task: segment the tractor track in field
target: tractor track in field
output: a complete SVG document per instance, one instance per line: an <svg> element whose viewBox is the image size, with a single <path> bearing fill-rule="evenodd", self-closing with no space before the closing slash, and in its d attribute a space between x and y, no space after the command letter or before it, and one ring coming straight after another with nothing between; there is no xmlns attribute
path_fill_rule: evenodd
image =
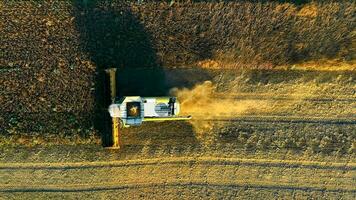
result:
<svg viewBox="0 0 356 200"><path fill-rule="evenodd" d="M356 188L350 183L355 182L356 170L356 163L342 163L307 161L252 159L208 157L177 157L173 158L140 159L102 162L50 163L0 163L0 175L6 178L0 180L0 192L10 193L23 192L76 192L146 188L155 187L178 187L205 186L221 188L237 188L241 187L259 189L288 190L319 191L356 193Z"/></svg>
<svg viewBox="0 0 356 200"><path fill-rule="evenodd" d="M243 100L263 100L284 101L298 101L300 100L310 102L319 102L324 103L322 102L331 103L329 102L338 103L350 103L355 102L356 104L356 98L350 98L350 96L341 97L339 96L322 97L316 96L307 97L295 95L291 96L292 95L280 95L276 96L271 94L258 94L242 93L240 94L227 95L225 94L218 94L214 95L214 98L219 99Z"/></svg>
<svg viewBox="0 0 356 200"><path fill-rule="evenodd" d="M286 123L302 123L333 124L343 125L356 124L356 117L343 117L339 118L329 117L323 117L301 116L294 116L270 115L266 116L248 115L250 116L244 115L245 116L233 117L220 117L212 119L206 118L202 118L194 119L194 115L192 120L205 121L210 121L215 122L213 121L220 122L218 121L225 122L257 122L255 123L261 122L265 122Z"/></svg>
<svg viewBox="0 0 356 200"><path fill-rule="evenodd" d="M20 188L13 188L9 187L4 189L0 189L0 192L12 193L25 192L84 192L93 192L98 191L117 190L132 189L147 188L162 188L184 186L182 187L203 186L215 188L230 188L261 189L284 190L300 190L305 191L336 192L349 193L356 194L356 189L329 189L321 187L320 188L314 187L283 186L281 185L276 186L265 184L267 185L252 184L248 184L220 183L216 183L201 181L197 181L185 180L187 181L167 182L144 183L122 184L119 182L112 182L107 184L93 183L93 185L78 185L78 184L58 186L54 185L37 186L30 188L26 187Z"/></svg>
<svg viewBox="0 0 356 200"><path fill-rule="evenodd" d="M216 165L241 165L252 166L275 167L302 168L328 169L341 170L356 170L356 163L335 163L331 162L309 161L280 160L256 159L228 158L220 157L178 157L174 158L163 158L143 159L139 159L98 162L77 162L69 163L71 162L59 163L37 163L39 162L31 163L0 163L0 170L22 170L20 169L59 170L81 169L90 168L107 168L131 166L156 165L169 164L184 164L191 165L195 164Z"/></svg>

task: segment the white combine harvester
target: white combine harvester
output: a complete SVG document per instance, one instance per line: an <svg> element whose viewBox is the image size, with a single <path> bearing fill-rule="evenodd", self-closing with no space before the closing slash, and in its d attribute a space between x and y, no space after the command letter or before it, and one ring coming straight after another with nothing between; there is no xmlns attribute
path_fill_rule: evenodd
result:
<svg viewBox="0 0 356 200"><path fill-rule="evenodd" d="M179 120L186 120L191 118L189 117L178 117L179 111L179 103L175 97L149 97L131 96L127 96L110 105L109 110L110 115L113 119L116 117L120 119L120 122L123 127L137 126L141 125L143 121L156 121Z"/></svg>
<svg viewBox="0 0 356 200"><path fill-rule="evenodd" d="M143 122L148 121L168 121L187 120L191 119L191 116L182 117L178 116L180 109L180 105L176 97L150 97L130 96L126 96L117 101L116 98L116 68L111 68L106 70L110 77L110 86L112 102L108 109L111 117L112 117L112 139L113 143L110 148L120 148L120 142L119 131L120 127L127 128L131 126L140 126Z"/></svg>

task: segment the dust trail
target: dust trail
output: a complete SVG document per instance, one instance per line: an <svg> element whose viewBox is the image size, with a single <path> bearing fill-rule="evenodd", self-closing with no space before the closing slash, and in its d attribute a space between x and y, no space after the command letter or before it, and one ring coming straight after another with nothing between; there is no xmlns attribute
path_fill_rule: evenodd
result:
<svg viewBox="0 0 356 200"><path fill-rule="evenodd" d="M216 87L209 81L205 81L204 83L197 85L192 89L190 90L186 88L180 89L175 88L171 90L171 94L178 97L182 107L181 113L184 115L192 115L196 119L213 119L221 117L235 117L244 114L249 114L253 113L256 114L267 111L270 108L268 100L241 100L229 99L223 98L222 94L216 92ZM217 98L220 94L222 98Z"/></svg>
<svg viewBox="0 0 356 200"><path fill-rule="evenodd" d="M234 93L229 91L222 93L216 91L216 87L211 81L205 81L204 83L196 85L194 88L190 89L185 88L181 89L175 88L171 89L171 94L179 98L181 105L181 115L192 115L193 119L191 122L198 137L209 134L213 129L213 128L218 126L220 127L225 125L219 125L216 123L205 121L204 120L223 118L234 118L245 115L251 115L258 116L278 114L291 114L301 106L306 98L312 97L318 89L315 85L303 84L284 85L277 91L269 91L267 98L255 99L241 99L225 98ZM281 96L289 98L289 101L273 100L277 96ZM257 96L261 96L260 94L252 93ZM231 85L235 88L236 90L236 85Z"/></svg>
<svg viewBox="0 0 356 200"><path fill-rule="evenodd" d="M171 90L171 94L177 97L181 104L181 115L192 115L193 119L191 122L194 128L198 138L202 138L209 134L212 130L216 124L216 123L205 121L202 120L221 118L221 117L230 118L235 117L246 114L256 114L265 112L271 108L268 100L238 100L222 98L216 98L221 94L216 92L216 87L209 81L204 82L204 83L197 85L192 89L182 88L184 89L179 89L175 88Z"/></svg>

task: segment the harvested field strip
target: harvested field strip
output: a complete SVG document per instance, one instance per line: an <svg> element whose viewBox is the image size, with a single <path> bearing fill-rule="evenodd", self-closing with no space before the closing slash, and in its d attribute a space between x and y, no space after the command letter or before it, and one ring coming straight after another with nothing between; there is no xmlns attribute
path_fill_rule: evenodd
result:
<svg viewBox="0 0 356 200"><path fill-rule="evenodd" d="M187 157L180 158L169 158L104 162L56 163L3 163L0 175L4 178L0 179L0 192L64 192L114 190L133 188L150 187L183 186L189 187L194 186L235 187L240 187L281 190L325 191L346 192L356 193L354 185L356 163L336 163L301 161L262 160L204 157L199 158Z"/></svg>
<svg viewBox="0 0 356 200"><path fill-rule="evenodd" d="M173 158L165 158L143 159L130 160L90 162L81 162L47 163L0 163L0 170L21 169L69 169L92 168L115 167L143 165L173 164L199 164L222 165L243 165L266 166L289 167L312 168L327 168L345 170L345 169L356 170L356 163L349 162L337 163L330 162L312 161L284 160L253 159L234 158L202 157L177 157Z"/></svg>
<svg viewBox="0 0 356 200"><path fill-rule="evenodd" d="M209 121L236 122L240 121L245 122L268 122L289 123L311 123L332 124L356 124L356 118L332 118L322 117L300 116L280 116L276 115L264 116L248 116L244 115L246 116L235 117L237 118L226 117L222 117L211 119L208 118L204 119L200 118L199 120L204 121Z"/></svg>
<svg viewBox="0 0 356 200"><path fill-rule="evenodd" d="M285 95L267 94L269 93L263 94L258 94L244 93L238 94L228 95L221 93L223 94L218 94L214 96L215 98L232 99L241 100L245 99L252 100L277 100L290 101L294 101L297 99L301 99L304 101L326 102L339 102L337 103L344 102L356 102L356 98L350 98L350 96L331 96L325 97L315 96L303 97L303 95L293 95L293 97L290 96L292 95Z"/></svg>

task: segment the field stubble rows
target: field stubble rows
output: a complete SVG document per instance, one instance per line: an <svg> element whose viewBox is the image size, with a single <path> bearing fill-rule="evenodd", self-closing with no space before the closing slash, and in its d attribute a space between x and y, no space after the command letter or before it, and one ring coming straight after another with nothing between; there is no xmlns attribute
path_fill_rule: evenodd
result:
<svg viewBox="0 0 356 200"><path fill-rule="evenodd" d="M243 186L255 188L269 188L279 190L335 191L350 193L356 193L353 183L355 177L356 163L336 163L305 161L267 160L202 157L177 157L175 158L143 159L122 161L100 162L58 163L5 163L0 165L0 169L2 177L0 181L0 192L63 192L108 190L141 187L175 185L214 185L222 187L239 187Z"/></svg>

